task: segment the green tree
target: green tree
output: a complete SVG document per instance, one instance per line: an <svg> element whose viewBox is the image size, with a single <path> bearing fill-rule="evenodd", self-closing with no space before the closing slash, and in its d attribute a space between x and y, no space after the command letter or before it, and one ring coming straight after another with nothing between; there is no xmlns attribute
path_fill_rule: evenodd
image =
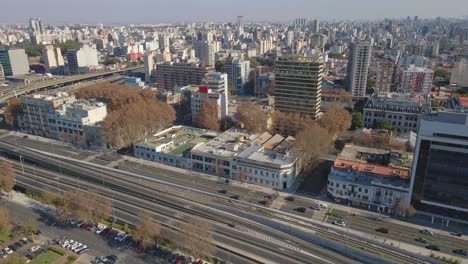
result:
<svg viewBox="0 0 468 264"><path fill-rule="evenodd" d="M66 42L60 43L56 46L59 47L61 50L63 55L64 54L65 54L67 50L72 49L72 50L81 48L82 44L78 41L74 40L67 40Z"/></svg>
<svg viewBox="0 0 468 264"><path fill-rule="evenodd" d="M375 128L379 129L392 130L392 125L391 121L387 120L376 120L374 126Z"/></svg>
<svg viewBox="0 0 468 264"><path fill-rule="evenodd" d="M251 69L255 69L259 64L259 63L256 59L252 58L249 59L250 63L250 67Z"/></svg>
<svg viewBox="0 0 468 264"><path fill-rule="evenodd" d="M444 69L437 69L436 71L435 69L434 76L435 77L440 77L447 78L449 75L448 71Z"/></svg>
<svg viewBox="0 0 468 264"><path fill-rule="evenodd" d="M221 60L222 61L216 61L215 64L215 70L218 72L224 73L225 71L225 61Z"/></svg>
<svg viewBox="0 0 468 264"><path fill-rule="evenodd" d="M42 45L37 45L32 44L24 46L25 51L28 57L35 57L40 56L42 55L42 51L43 47Z"/></svg>
<svg viewBox="0 0 468 264"><path fill-rule="evenodd" d="M361 112L357 112L353 114L352 119L352 129L359 129L364 127L363 118L363 116Z"/></svg>

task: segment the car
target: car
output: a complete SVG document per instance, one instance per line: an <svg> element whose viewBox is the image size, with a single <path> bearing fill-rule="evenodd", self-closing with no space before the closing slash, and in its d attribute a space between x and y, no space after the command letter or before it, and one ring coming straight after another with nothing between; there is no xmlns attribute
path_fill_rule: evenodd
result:
<svg viewBox="0 0 468 264"><path fill-rule="evenodd" d="M239 195L238 195L234 195L229 198L234 199L238 200L240 197Z"/></svg>
<svg viewBox="0 0 468 264"><path fill-rule="evenodd" d="M232 228L235 228L235 224L233 223L228 223L228 226Z"/></svg>
<svg viewBox="0 0 468 264"><path fill-rule="evenodd" d="M78 244L74 244L74 245L70 247L70 251L71 250L75 252L76 249L84 245L81 243L76 243Z"/></svg>
<svg viewBox="0 0 468 264"><path fill-rule="evenodd" d="M7 248L4 248L4 252L8 254L12 254L13 252L9 247L5 247Z"/></svg>
<svg viewBox="0 0 468 264"><path fill-rule="evenodd" d="M319 205L315 205L309 208L311 208L311 209L319 211L321 210L321 207Z"/></svg>
<svg viewBox="0 0 468 264"><path fill-rule="evenodd" d="M28 250L31 254L32 253L35 252L41 248L41 246L34 246L32 247Z"/></svg>
<svg viewBox="0 0 468 264"><path fill-rule="evenodd" d="M182 263L184 259L184 258L182 255L180 256L176 259L174 263L177 264L182 264Z"/></svg>
<svg viewBox="0 0 468 264"><path fill-rule="evenodd" d="M22 240L20 240L16 243L18 243L22 246L28 243Z"/></svg>
<svg viewBox="0 0 468 264"><path fill-rule="evenodd" d="M82 245L82 246L75 248L73 251L77 253L84 249L89 248L85 245Z"/></svg>
<svg viewBox="0 0 468 264"><path fill-rule="evenodd" d="M454 249L453 252L454 253L465 256L468 256L468 250L460 249Z"/></svg>
<svg viewBox="0 0 468 264"><path fill-rule="evenodd" d="M24 139L28 138L28 135L24 135L23 138L26 138Z"/></svg>
<svg viewBox="0 0 468 264"><path fill-rule="evenodd" d="M381 233L388 234L390 232L389 228L383 227L379 227L381 228L377 228L376 231Z"/></svg>
<svg viewBox="0 0 468 264"><path fill-rule="evenodd" d="M29 242L28 238L24 237L20 240L26 243L24 244L27 244Z"/></svg>
<svg viewBox="0 0 468 264"><path fill-rule="evenodd" d="M18 250L19 247L14 244L10 245L7 247L14 251Z"/></svg>
<svg viewBox="0 0 468 264"><path fill-rule="evenodd" d="M197 261L196 264L203 264L203 259L202 261L201 259Z"/></svg>
<svg viewBox="0 0 468 264"><path fill-rule="evenodd" d="M320 203L319 206L323 209L329 208L328 207L328 205L324 203Z"/></svg>
<svg viewBox="0 0 468 264"><path fill-rule="evenodd" d="M97 234L101 234L107 227L108 226L102 225L98 225L98 226L95 232Z"/></svg>
<svg viewBox="0 0 468 264"><path fill-rule="evenodd" d="M428 235L431 235L432 237L433 233L433 232L429 230L425 229L423 230L421 230L420 233Z"/></svg>
<svg viewBox="0 0 468 264"><path fill-rule="evenodd" d="M415 241L422 243L425 243L423 244L427 243L427 240L425 238L419 237L420 238L416 238Z"/></svg>
<svg viewBox="0 0 468 264"><path fill-rule="evenodd" d="M299 212L304 213L306 212L306 208L302 207L297 207L299 208L295 208L294 210Z"/></svg>
<svg viewBox="0 0 468 264"><path fill-rule="evenodd" d="M427 246L426 247L426 248L432 250L436 251L440 251L440 248L438 246L434 245L429 245Z"/></svg>
<svg viewBox="0 0 468 264"><path fill-rule="evenodd" d="M90 248L86 248L82 249L79 251L75 253L81 254L85 253L90 250L88 249Z"/></svg>
<svg viewBox="0 0 468 264"><path fill-rule="evenodd" d="M338 221L336 220L332 222L332 224L343 227L346 227L346 223L343 221Z"/></svg>
<svg viewBox="0 0 468 264"><path fill-rule="evenodd" d="M295 200L295 198L293 196L289 196L284 199L291 202Z"/></svg>
<svg viewBox="0 0 468 264"><path fill-rule="evenodd" d="M222 194L226 194L227 192L227 190L224 189L217 191Z"/></svg>
<svg viewBox="0 0 468 264"><path fill-rule="evenodd" d="M458 237L462 237L462 233L460 232L455 232L451 233L451 234Z"/></svg>

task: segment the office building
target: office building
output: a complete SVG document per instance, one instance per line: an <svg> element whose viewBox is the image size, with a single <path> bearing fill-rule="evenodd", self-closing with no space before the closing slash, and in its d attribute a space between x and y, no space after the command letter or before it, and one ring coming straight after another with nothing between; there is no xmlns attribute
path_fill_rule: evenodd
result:
<svg viewBox="0 0 468 264"><path fill-rule="evenodd" d="M64 60L62 56L61 50L59 47L55 48L51 45L45 45L43 51L42 50L42 55L45 67L46 67L46 71L50 71L51 69L59 67L64 66Z"/></svg>
<svg viewBox="0 0 468 264"><path fill-rule="evenodd" d="M68 67L70 74L76 74L89 73L91 69L98 66L98 55L97 50L93 47L87 45L83 45L83 47L77 50L67 50L66 54L68 63Z"/></svg>
<svg viewBox="0 0 468 264"><path fill-rule="evenodd" d="M156 83L158 88L169 90L173 90L174 88L181 87L193 84L194 85L201 85L203 79L208 72L214 71L214 68L210 67L206 67L199 64L191 63L184 63L165 62L161 63L156 63L155 76Z"/></svg>
<svg viewBox="0 0 468 264"><path fill-rule="evenodd" d="M450 84L463 88L468 87L468 60L464 58L463 58L456 62L452 70L450 81Z"/></svg>
<svg viewBox="0 0 468 264"><path fill-rule="evenodd" d="M29 73L29 64L27 56L24 49L10 49L6 50L0 50L0 62L3 66L4 76L10 76L23 75Z"/></svg>
<svg viewBox="0 0 468 264"><path fill-rule="evenodd" d="M228 76L229 75L218 72L211 72L206 74L202 81L202 86L203 86L207 87L213 91L221 93L224 93L226 98L227 102L229 98L228 81Z"/></svg>
<svg viewBox="0 0 468 264"><path fill-rule="evenodd" d="M365 97L366 93L368 75L371 57L371 42L358 42L356 43L351 43L349 47L348 58L347 72L348 90L354 98L359 97Z"/></svg>
<svg viewBox="0 0 468 264"><path fill-rule="evenodd" d="M319 33L319 20L317 19L313 20L310 23L311 29L313 33Z"/></svg>
<svg viewBox="0 0 468 264"><path fill-rule="evenodd" d="M196 57L200 59L202 65L210 66L214 66L215 64L215 54L214 47L213 43L206 41L199 40L194 43L195 55Z"/></svg>
<svg viewBox="0 0 468 264"><path fill-rule="evenodd" d="M266 70L270 68L269 67L261 66L257 66L257 67L254 72L254 96L264 96L267 94L272 93L275 83L275 74Z"/></svg>
<svg viewBox="0 0 468 264"><path fill-rule="evenodd" d="M385 60L382 60L377 62L376 71L376 78L375 87L376 93L386 93L391 92L393 76L394 64L393 62Z"/></svg>
<svg viewBox="0 0 468 264"><path fill-rule="evenodd" d="M297 113L307 115L316 120L319 116L320 111L323 67L323 61L320 57L310 56L280 56L276 62L275 75L275 109L280 111Z"/></svg>
<svg viewBox="0 0 468 264"><path fill-rule="evenodd" d="M35 94L33 95L20 97L22 113L18 117L18 125L20 130L30 134L58 139L58 138L52 136L49 129L49 116L54 114L55 110L61 105L65 103L72 103L76 101L75 96L64 92L59 92L55 93Z"/></svg>
<svg viewBox="0 0 468 264"><path fill-rule="evenodd" d="M30 18L29 23L29 28L31 32L31 33L36 34L46 34L46 31L41 19L37 18Z"/></svg>
<svg viewBox="0 0 468 264"><path fill-rule="evenodd" d="M145 76L145 80L148 84L150 82L152 77L154 76L155 64L154 57L154 53L152 52L147 52L144 56L144 64Z"/></svg>
<svg viewBox="0 0 468 264"><path fill-rule="evenodd" d="M389 121L394 129L398 132L405 133L412 131L417 131L420 114L430 112L430 105L424 98L418 97L412 97L408 94L392 93L386 94L375 94L367 100L364 106L363 111L364 126L367 128L373 128L376 124L377 121Z"/></svg>
<svg viewBox="0 0 468 264"><path fill-rule="evenodd" d="M434 71L432 70L421 67L416 67L412 66L403 72L401 88L404 92L408 92L414 94L429 95L432 89L432 83L434 75Z"/></svg>
<svg viewBox="0 0 468 264"><path fill-rule="evenodd" d="M418 136L416 146L411 178L411 185L412 195L408 196L407 203L413 204L416 209L438 215L466 220L468 217L468 113L460 111L444 112L433 113L421 117Z"/></svg>
<svg viewBox="0 0 468 264"><path fill-rule="evenodd" d="M327 187L327 194L337 202L385 213L395 213L395 207L401 202L404 203L410 196L410 168L413 156L409 153L382 149L363 147L349 144L344 147L342 151L335 161L328 176Z"/></svg>
<svg viewBox="0 0 468 264"><path fill-rule="evenodd" d="M231 95L232 94L244 95L246 92L245 85L247 84L250 71L250 63L248 60L240 59L234 59L230 54L225 61L225 70L228 75L228 84Z"/></svg>

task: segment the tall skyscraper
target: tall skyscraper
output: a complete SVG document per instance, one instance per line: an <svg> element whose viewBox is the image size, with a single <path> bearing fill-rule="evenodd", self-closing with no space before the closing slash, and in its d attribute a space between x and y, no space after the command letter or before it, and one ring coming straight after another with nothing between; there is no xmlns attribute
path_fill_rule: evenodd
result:
<svg viewBox="0 0 468 264"><path fill-rule="evenodd" d="M367 81L371 57L371 42L357 42L349 45L348 60L347 71L348 89L351 93L353 97L363 97L366 95Z"/></svg>
<svg viewBox="0 0 468 264"><path fill-rule="evenodd" d="M199 58L201 61L202 65L214 66L215 62L215 58L214 45L207 41L199 40L195 42L194 46L195 52L195 56Z"/></svg>
<svg viewBox="0 0 468 264"><path fill-rule="evenodd" d="M313 33L319 33L319 21L320 20L317 19L313 20L310 22L311 28Z"/></svg>
<svg viewBox="0 0 468 264"><path fill-rule="evenodd" d="M242 35L244 32L244 20L243 22L244 17L242 16L237 16L237 26L239 34L240 35Z"/></svg>
<svg viewBox="0 0 468 264"><path fill-rule="evenodd" d="M316 120L319 116L321 101L321 95L323 68L323 61L320 57L310 56L301 56L283 56L279 57L276 63L275 74L275 108L280 111L297 113L307 115Z"/></svg>
<svg viewBox="0 0 468 264"><path fill-rule="evenodd" d="M62 56L61 50L59 47L55 48L51 45L45 45L42 54L45 66L47 71L49 71L53 68L59 67L60 66L64 66L64 60Z"/></svg>
<svg viewBox="0 0 468 264"><path fill-rule="evenodd" d="M233 59L230 54L226 59L225 64L225 70L228 75L228 84L231 94L245 95L245 90L245 86L248 81L250 70L250 62L242 59Z"/></svg>
<svg viewBox="0 0 468 264"><path fill-rule="evenodd" d="M408 92L415 94L427 95L431 92L434 73L432 70L421 67L411 67L403 72L402 81L402 87L401 87L403 91Z"/></svg>
<svg viewBox="0 0 468 264"><path fill-rule="evenodd" d="M6 50L0 50L0 62L3 66L4 76L13 76L27 74L29 71L29 64L27 56L24 49L10 49Z"/></svg>
<svg viewBox="0 0 468 264"><path fill-rule="evenodd" d="M36 34L46 34L46 31L44 26L41 20L42 19L36 18L30 18L29 23L30 28L29 28L31 32L29 33Z"/></svg>
<svg viewBox="0 0 468 264"><path fill-rule="evenodd" d="M447 216L460 219L468 219L468 114L465 112L440 112L421 117L412 168L411 185L412 194L408 196L412 198L411 203L419 210ZM410 203L409 198L406 203Z"/></svg>

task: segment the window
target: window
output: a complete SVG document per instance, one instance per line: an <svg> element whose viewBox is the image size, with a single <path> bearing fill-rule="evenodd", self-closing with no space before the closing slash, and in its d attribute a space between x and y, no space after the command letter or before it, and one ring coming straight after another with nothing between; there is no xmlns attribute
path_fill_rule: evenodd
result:
<svg viewBox="0 0 468 264"><path fill-rule="evenodd" d="M339 182L338 184L337 182L336 187L339 188L340 186Z"/></svg>
<svg viewBox="0 0 468 264"><path fill-rule="evenodd" d="M359 186L358 191L361 192L362 190L361 186L360 188Z"/></svg>
<svg viewBox="0 0 468 264"><path fill-rule="evenodd" d="M343 189L346 189L346 185L343 185Z"/></svg>
<svg viewBox="0 0 468 264"><path fill-rule="evenodd" d="M330 186L334 186L334 183L332 182L331 181Z"/></svg>
<svg viewBox="0 0 468 264"><path fill-rule="evenodd" d="M367 194L368 193L368 189L366 189L363 191Z"/></svg>

